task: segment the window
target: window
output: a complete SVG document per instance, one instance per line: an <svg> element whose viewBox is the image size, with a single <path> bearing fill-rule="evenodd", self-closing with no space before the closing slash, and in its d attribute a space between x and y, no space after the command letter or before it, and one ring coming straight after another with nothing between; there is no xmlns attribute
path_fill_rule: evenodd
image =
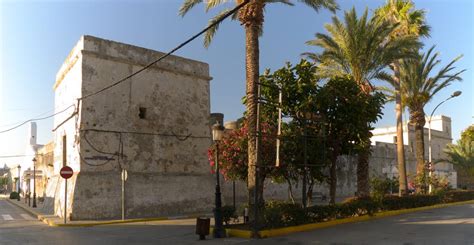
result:
<svg viewBox="0 0 474 245"><path fill-rule="evenodd" d="M139 107L139 113L138 115L140 119L146 119L146 108L142 107Z"/></svg>

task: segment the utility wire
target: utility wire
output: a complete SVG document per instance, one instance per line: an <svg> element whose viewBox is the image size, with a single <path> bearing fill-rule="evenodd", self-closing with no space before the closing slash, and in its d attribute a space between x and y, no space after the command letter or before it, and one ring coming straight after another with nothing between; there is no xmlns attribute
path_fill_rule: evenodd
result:
<svg viewBox="0 0 474 245"><path fill-rule="evenodd" d="M16 125L23 122L24 121L17 121L13 123L3 124L5 125L0 125L0 128L9 127L9 126ZM47 111L42 113L34 116L34 118L39 117L40 117L47 114L52 112L54 110L49 110Z"/></svg>
<svg viewBox="0 0 474 245"><path fill-rule="evenodd" d="M37 118L30 119L18 125L8 129L1 131L0 130L0 134L3 133L5 133L11 131L24 125L29 122L44 120L50 118L54 116L62 113L66 111L70 108L75 106L74 104L58 112L51 115L45 117Z"/></svg>
<svg viewBox="0 0 474 245"><path fill-rule="evenodd" d="M210 24L205 28L201 31L190 38L159 58L144 67L133 73L121 79L116 82L97 91L79 98L82 100L100 93L118 85L119 84L140 73L149 68L160 61L169 56L189 43L221 22L233 14L249 2L250 1L246 0L238 5L233 9L215 21Z"/></svg>
<svg viewBox="0 0 474 245"><path fill-rule="evenodd" d="M205 28L201 31L187 40L176 47L156 60L135 72L121 79L116 82L97 91L79 98L79 100L82 100L100 93L118 85L119 84L140 73L169 56L189 43L201 35L233 14L249 2L250 1L246 0L238 5L233 9L224 15L216 21L210 24ZM2 133L8 132L17 128L29 122L35 121L42 120L52 117L65 111L75 105L72 105L67 108L59 112L52 115L46 117L30 119L14 127L10 128L6 130L0 131L0 135ZM185 139L189 137L190 136L185 136Z"/></svg>
<svg viewBox="0 0 474 245"><path fill-rule="evenodd" d="M36 156L34 155L7 155L5 156L0 156L0 158L16 158L21 157Z"/></svg>

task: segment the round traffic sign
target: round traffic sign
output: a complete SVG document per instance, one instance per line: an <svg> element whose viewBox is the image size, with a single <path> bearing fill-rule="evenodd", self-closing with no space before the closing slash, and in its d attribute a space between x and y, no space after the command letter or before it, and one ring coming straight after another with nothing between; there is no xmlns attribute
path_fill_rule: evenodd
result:
<svg viewBox="0 0 474 245"><path fill-rule="evenodd" d="M73 176L73 170L72 168L68 166L65 166L61 168L60 173L61 177L65 179L68 179Z"/></svg>

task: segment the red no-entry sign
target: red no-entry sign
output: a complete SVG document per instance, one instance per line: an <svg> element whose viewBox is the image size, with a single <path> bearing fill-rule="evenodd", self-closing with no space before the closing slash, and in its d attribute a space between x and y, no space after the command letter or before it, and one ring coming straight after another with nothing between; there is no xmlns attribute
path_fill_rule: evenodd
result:
<svg viewBox="0 0 474 245"><path fill-rule="evenodd" d="M73 176L73 170L72 168L68 166L65 166L61 168L60 172L60 176L65 179L68 179Z"/></svg>

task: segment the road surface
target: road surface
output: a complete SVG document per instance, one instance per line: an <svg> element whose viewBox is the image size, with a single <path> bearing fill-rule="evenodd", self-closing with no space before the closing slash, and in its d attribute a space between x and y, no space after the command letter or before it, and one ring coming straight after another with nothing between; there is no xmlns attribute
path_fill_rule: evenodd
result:
<svg viewBox="0 0 474 245"><path fill-rule="evenodd" d="M424 211L357 223L340 225L324 229L278 237L258 240L234 238L214 239L199 242L194 232L194 220L161 221L90 227L50 227L36 220L17 207L12 205L5 200L0 200L0 244L92 244L102 245L111 244L115 245L126 244L265 244L273 245L280 244L332 244L336 245L349 244L402 244L406 245L417 244L446 244L450 245L463 244L474 245L474 205L464 205Z"/></svg>

